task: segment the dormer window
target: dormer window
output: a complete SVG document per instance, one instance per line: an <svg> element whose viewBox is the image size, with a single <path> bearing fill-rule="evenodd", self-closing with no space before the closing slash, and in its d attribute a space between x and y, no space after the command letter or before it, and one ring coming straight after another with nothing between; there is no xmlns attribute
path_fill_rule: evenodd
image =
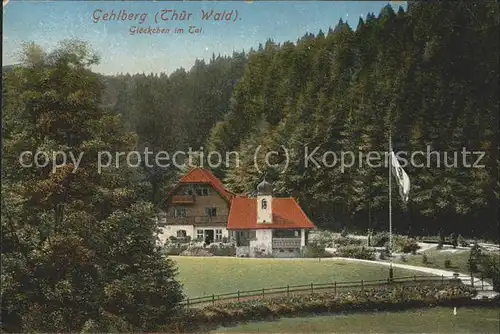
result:
<svg viewBox="0 0 500 334"><path fill-rule="evenodd" d="M195 191L197 196L208 196L209 194L209 188L207 187L202 186L198 186L197 188L196 186L196 191Z"/></svg>
<svg viewBox="0 0 500 334"><path fill-rule="evenodd" d="M262 199L261 204L261 208L264 210L268 209L267 208L267 201L266 199Z"/></svg>
<svg viewBox="0 0 500 334"><path fill-rule="evenodd" d="M193 188L190 186L185 186L185 188L184 186L180 192L180 195L185 195L190 196L194 194Z"/></svg>

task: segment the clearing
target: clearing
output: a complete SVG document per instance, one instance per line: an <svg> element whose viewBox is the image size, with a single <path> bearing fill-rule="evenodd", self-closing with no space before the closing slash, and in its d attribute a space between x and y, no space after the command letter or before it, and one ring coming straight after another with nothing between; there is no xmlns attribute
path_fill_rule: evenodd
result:
<svg viewBox="0 0 500 334"><path fill-rule="evenodd" d="M423 251L417 255L405 254L403 262L401 255L394 256L394 262L407 264L410 265L421 266L459 272L465 274L469 274L468 263L470 255L470 249L454 249L450 247L446 247L441 250L435 249L435 248ZM449 267L445 266L445 260L450 260L451 262ZM500 256L497 252L497 260L500 264ZM424 262L424 253L427 258L427 262ZM475 275L480 277L480 274Z"/></svg>
<svg viewBox="0 0 500 334"><path fill-rule="evenodd" d="M193 298L207 295L227 293L248 290L314 283L322 283L348 281L388 279L388 267L382 265L367 263L358 263L339 260L297 259L259 259L215 257L188 257L170 256L178 265L179 272L178 279L184 286L184 291L187 297ZM411 270L394 268L394 277L407 277L423 274Z"/></svg>

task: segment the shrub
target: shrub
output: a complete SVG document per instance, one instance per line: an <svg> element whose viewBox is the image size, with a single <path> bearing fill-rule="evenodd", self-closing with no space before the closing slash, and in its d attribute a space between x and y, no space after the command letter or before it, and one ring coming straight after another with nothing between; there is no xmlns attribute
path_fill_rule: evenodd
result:
<svg viewBox="0 0 500 334"><path fill-rule="evenodd" d="M380 260L385 260L391 256L389 249L389 248L387 245L380 253Z"/></svg>
<svg viewBox="0 0 500 334"><path fill-rule="evenodd" d="M471 248L471 255L475 257L480 257L482 254L481 249L476 241L473 245Z"/></svg>
<svg viewBox="0 0 500 334"><path fill-rule="evenodd" d="M420 247L415 239L400 236L396 236L394 242L395 249L401 252L405 253L409 253L416 254L416 251L421 248Z"/></svg>
<svg viewBox="0 0 500 334"><path fill-rule="evenodd" d="M378 233L372 236L371 240L371 244L375 247L384 247L388 245L389 241L389 234L385 232L381 233Z"/></svg>
<svg viewBox="0 0 500 334"><path fill-rule="evenodd" d="M429 257L425 254L423 254L422 258L422 262L423 264L427 264L429 263L428 258Z"/></svg>
<svg viewBox="0 0 500 334"><path fill-rule="evenodd" d="M458 235L454 233L451 233L450 235L450 239L454 249L455 248L458 246Z"/></svg>
<svg viewBox="0 0 500 334"><path fill-rule="evenodd" d="M236 247L232 244L226 244L220 243L222 244L211 244L209 250L210 253L215 256L235 256L236 254Z"/></svg>
<svg viewBox="0 0 500 334"><path fill-rule="evenodd" d="M438 251L439 250L443 249L443 242L440 240L437 246Z"/></svg>
<svg viewBox="0 0 500 334"><path fill-rule="evenodd" d="M372 230L370 233L369 231L368 238L368 242L367 242L369 247L375 247L374 238L374 233Z"/></svg>
<svg viewBox="0 0 500 334"><path fill-rule="evenodd" d="M496 255L483 254L480 259L481 272L483 277L492 279L492 283L494 291L500 292L500 256Z"/></svg>
<svg viewBox="0 0 500 334"><path fill-rule="evenodd" d="M467 262L468 269L470 273L474 273L478 272L478 266L477 259L474 257L472 252L471 251L469 258Z"/></svg>
<svg viewBox="0 0 500 334"><path fill-rule="evenodd" d="M186 247L188 248L179 254L179 255L184 256L213 256L210 252L202 247L192 245L188 247Z"/></svg>
<svg viewBox="0 0 500 334"><path fill-rule="evenodd" d="M254 253L255 257L260 258L272 258L274 257L273 254L267 253L265 249L262 249L258 247L254 247Z"/></svg>
<svg viewBox="0 0 500 334"><path fill-rule="evenodd" d="M112 314L108 312L104 312L98 319L99 320L89 319L85 322L80 331L82 333L90 333L107 332L111 333L113 332L117 333L122 332L122 333L133 332L134 330L133 326L121 317Z"/></svg>
<svg viewBox="0 0 500 334"><path fill-rule="evenodd" d="M478 266L481 259L483 255L480 248L477 243L474 243L473 247L471 249L468 261L467 262L469 272L474 273L478 272L479 271L479 267Z"/></svg>
<svg viewBox="0 0 500 334"><path fill-rule="evenodd" d="M333 242L335 247L355 246L361 246L364 242L364 240L356 238L348 237L341 237L334 239L334 241Z"/></svg>
<svg viewBox="0 0 500 334"><path fill-rule="evenodd" d="M402 262L407 262L407 258L403 255L400 256Z"/></svg>
<svg viewBox="0 0 500 334"><path fill-rule="evenodd" d="M445 239L443 231L440 230L438 234L439 242L440 240L443 244L445 241Z"/></svg>
<svg viewBox="0 0 500 334"><path fill-rule="evenodd" d="M164 247L164 251L166 255L179 255L183 252L188 249L189 245L185 244L179 244L171 243L169 244L168 244Z"/></svg>
<svg viewBox="0 0 500 334"><path fill-rule="evenodd" d="M369 249L365 247L353 246L346 246L344 247L339 247L337 250L337 256L342 257L353 258L370 260L374 260L375 258L374 252Z"/></svg>
<svg viewBox="0 0 500 334"><path fill-rule="evenodd" d="M309 258L313 258L326 257L330 256L325 250L325 249L324 245L318 242L311 242L303 248L303 257Z"/></svg>
<svg viewBox="0 0 500 334"><path fill-rule="evenodd" d="M210 332L210 328L216 328L222 325L230 325L243 321L262 320L284 316L291 316L305 313L362 311L383 310L399 310L403 308L437 305L457 305L460 301L464 302L469 301L474 294L473 290L463 285L451 284L423 284L407 286L395 284L373 288L367 288L363 291L359 290L352 290L332 292L332 291L302 295L281 296L264 298L206 306L207 307L179 310L177 317L172 317L168 328L164 328L161 332Z"/></svg>
<svg viewBox="0 0 500 334"><path fill-rule="evenodd" d="M348 231L346 227L344 227L341 232L340 235L342 237L347 237L348 235Z"/></svg>
<svg viewBox="0 0 500 334"><path fill-rule="evenodd" d="M452 263L450 259L445 259L444 264L445 268L450 268L452 265Z"/></svg>
<svg viewBox="0 0 500 334"><path fill-rule="evenodd" d="M460 234L458 237L458 244L462 247L467 247L469 246L469 242L467 242Z"/></svg>
<svg viewBox="0 0 500 334"><path fill-rule="evenodd" d="M331 232L327 231L319 231L314 237L314 239L311 238L311 242L315 242L324 246L325 247L333 247L334 241L334 236Z"/></svg>

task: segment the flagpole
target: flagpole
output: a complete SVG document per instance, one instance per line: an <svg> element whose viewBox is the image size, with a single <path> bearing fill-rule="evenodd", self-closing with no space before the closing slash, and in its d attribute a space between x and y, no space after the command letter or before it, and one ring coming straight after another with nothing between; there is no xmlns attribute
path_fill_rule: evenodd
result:
<svg viewBox="0 0 500 334"><path fill-rule="evenodd" d="M391 128L389 123L389 164L388 173L389 183L388 181L389 187L389 254L390 262L389 275L389 279L392 283L393 277L392 254L392 179L392 145Z"/></svg>

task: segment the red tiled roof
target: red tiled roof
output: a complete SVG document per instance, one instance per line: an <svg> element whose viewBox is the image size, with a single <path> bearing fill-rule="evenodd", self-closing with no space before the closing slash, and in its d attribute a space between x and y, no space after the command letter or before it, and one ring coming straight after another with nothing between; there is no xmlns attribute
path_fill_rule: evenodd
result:
<svg viewBox="0 0 500 334"><path fill-rule="evenodd" d="M225 188L219 179L212 174L209 170L198 167L193 169L182 177L176 185L167 195L169 198L177 188L182 184L198 183L211 185L221 196L229 202L231 202L231 199L236 195Z"/></svg>
<svg viewBox="0 0 500 334"><path fill-rule="evenodd" d="M273 223L269 224L257 224L257 200L254 198L234 197L231 202L227 228L231 230L256 229L314 229L315 225L308 218L297 203L293 198L272 198Z"/></svg>

